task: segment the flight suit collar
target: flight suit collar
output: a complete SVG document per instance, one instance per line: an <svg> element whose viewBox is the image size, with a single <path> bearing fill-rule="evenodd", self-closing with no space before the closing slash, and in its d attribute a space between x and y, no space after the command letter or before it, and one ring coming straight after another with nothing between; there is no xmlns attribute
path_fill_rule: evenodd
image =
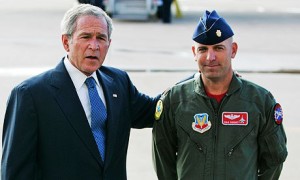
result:
<svg viewBox="0 0 300 180"><path fill-rule="evenodd" d="M234 73L228 90L227 95L231 95L232 94L242 87L242 82L239 76ZM194 79L195 79L194 82L195 86L194 87L195 92L200 95L203 96L207 97L204 86L201 76L201 73L199 76L195 76Z"/></svg>

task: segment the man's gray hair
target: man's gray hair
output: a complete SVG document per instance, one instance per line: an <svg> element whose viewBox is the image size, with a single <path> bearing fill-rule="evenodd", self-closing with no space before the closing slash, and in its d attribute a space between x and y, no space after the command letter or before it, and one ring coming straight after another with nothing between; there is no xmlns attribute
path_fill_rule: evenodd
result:
<svg viewBox="0 0 300 180"><path fill-rule="evenodd" d="M111 36L113 27L112 23L112 19L107 15L105 11L104 12L101 8L88 4L79 4L68 10L65 14L61 22L61 33L69 36L72 37L75 30L76 29L77 19L82 16L89 16L89 15L101 18L102 17L104 17L107 23L108 31L108 37L110 40Z"/></svg>

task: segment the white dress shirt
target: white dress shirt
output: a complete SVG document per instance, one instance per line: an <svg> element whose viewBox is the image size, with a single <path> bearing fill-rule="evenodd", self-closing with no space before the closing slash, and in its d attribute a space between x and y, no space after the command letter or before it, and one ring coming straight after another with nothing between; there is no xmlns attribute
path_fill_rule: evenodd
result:
<svg viewBox="0 0 300 180"><path fill-rule="evenodd" d="M92 76L95 79L96 83L96 87L99 95L106 108L106 103L102 87L98 80L96 73L95 71L91 76L87 76L84 74L71 64L67 56L64 59L64 64L66 68L66 69L69 74L76 89L76 91L80 100L84 110L90 126L91 124L91 105L90 105L88 89L85 83L85 80L90 77Z"/></svg>

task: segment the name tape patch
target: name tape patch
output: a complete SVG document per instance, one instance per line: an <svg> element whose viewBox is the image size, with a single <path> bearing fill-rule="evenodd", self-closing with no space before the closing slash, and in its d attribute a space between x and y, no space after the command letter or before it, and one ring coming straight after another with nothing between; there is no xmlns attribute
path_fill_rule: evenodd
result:
<svg viewBox="0 0 300 180"><path fill-rule="evenodd" d="M223 112L222 115L222 124L225 125L239 125L244 126L248 125L248 112Z"/></svg>

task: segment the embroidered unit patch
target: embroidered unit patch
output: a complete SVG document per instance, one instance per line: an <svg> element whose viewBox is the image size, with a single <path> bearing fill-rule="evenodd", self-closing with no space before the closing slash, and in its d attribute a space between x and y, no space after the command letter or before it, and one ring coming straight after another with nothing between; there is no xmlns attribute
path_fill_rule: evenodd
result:
<svg viewBox="0 0 300 180"><path fill-rule="evenodd" d="M160 119L161 114L163 110L163 101L162 100L158 100L156 107L155 115L155 119L158 120Z"/></svg>
<svg viewBox="0 0 300 180"><path fill-rule="evenodd" d="M208 119L209 115L206 113L198 113L200 114L195 114L194 117L194 123L193 121L192 126L193 130L194 130L200 133L203 133L207 131L211 128L211 123Z"/></svg>
<svg viewBox="0 0 300 180"><path fill-rule="evenodd" d="M283 118L283 113L281 105L278 103L275 105L274 112L275 123L279 125L282 124Z"/></svg>

